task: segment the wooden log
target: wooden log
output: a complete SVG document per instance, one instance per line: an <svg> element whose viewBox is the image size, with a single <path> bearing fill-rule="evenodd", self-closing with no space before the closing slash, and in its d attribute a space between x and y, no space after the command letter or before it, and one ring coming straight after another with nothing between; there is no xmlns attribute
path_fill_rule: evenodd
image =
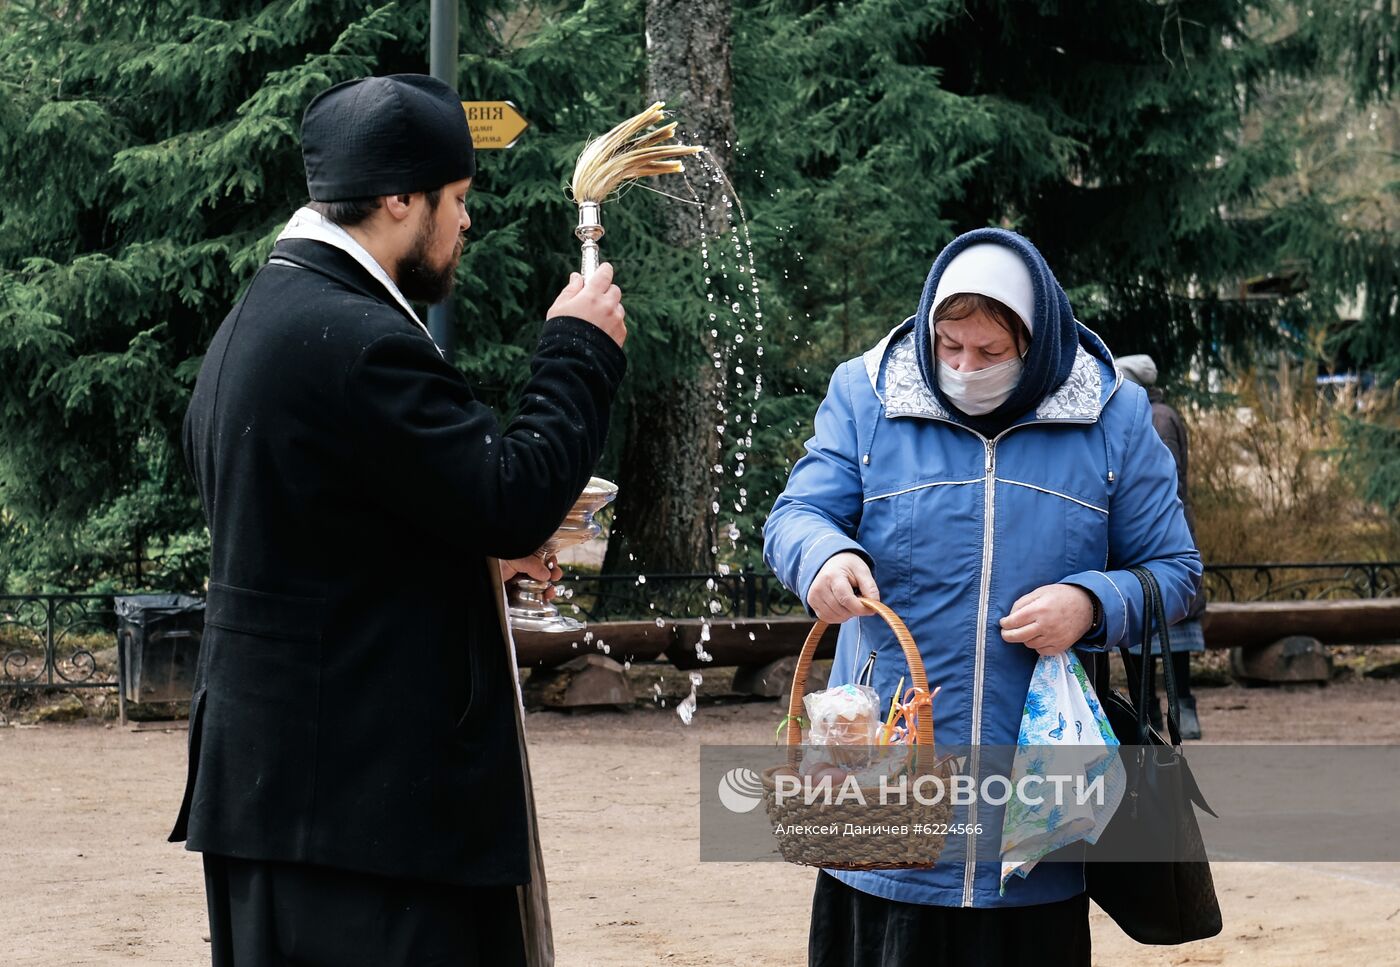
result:
<svg viewBox="0 0 1400 967"><path fill-rule="evenodd" d="M639 661L655 659L675 642L675 632L671 623L659 628L654 621L602 622L587 626L582 632L566 634L514 630L518 664L522 667L554 667L586 654L602 654L620 661ZM604 644L607 648L606 654L601 649Z"/></svg>
<svg viewBox="0 0 1400 967"><path fill-rule="evenodd" d="M779 699L781 707L786 708L790 705L791 692L797 661L797 656L789 656L761 665L740 666L736 671L731 688L734 692ZM831 670L831 661L817 660L810 666L805 684L804 695L826 689Z"/></svg>
<svg viewBox="0 0 1400 967"><path fill-rule="evenodd" d="M552 708L606 706L628 706L632 704L633 695L621 664L606 656L594 652L571 660L556 668L536 669L522 688L526 705L533 708L544 707Z"/></svg>
<svg viewBox="0 0 1400 967"><path fill-rule="evenodd" d="M675 622L677 641L664 654L676 667L687 670L712 666L760 665L785 657L799 654L803 643L814 622L808 617L771 617L767 618L739 619L727 618L709 622L709 641L702 641L702 622L691 618ZM833 626L827 630L816 650L815 658L829 658L834 656L837 628ZM699 656L697 646L702 645L712 660L706 661Z"/></svg>
<svg viewBox="0 0 1400 967"><path fill-rule="evenodd" d="M1351 600L1226 603L1211 603L1202 622L1207 646L1213 648L1245 647L1253 645L1266 645L1289 636L1307 636L1328 644L1400 643L1400 599L1356 599Z"/></svg>
<svg viewBox="0 0 1400 967"><path fill-rule="evenodd" d="M664 655L678 668L685 670L732 666L761 666L798 653L814 621L800 615L759 618L723 618L709 622L709 640L702 643L710 661L698 657L702 623L699 619L667 620L659 627L654 620L597 623L574 635L518 631L514 634L521 667L553 667L583 655L600 652L599 641L608 646L607 656L624 661L644 661ZM1210 603L1203 621L1208 648L1263 646L1295 634L1318 639L1326 644L1400 643L1400 599L1358 599L1352 600L1226 603ZM816 658L832 658L838 629L829 628L817 650Z"/></svg>
<svg viewBox="0 0 1400 967"><path fill-rule="evenodd" d="M736 669L732 686L734 692L770 698L779 698L790 688L797 661L796 656L787 656L766 663L741 665Z"/></svg>
<svg viewBox="0 0 1400 967"><path fill-rule="evenodd" d="M1232 674L1241 681L1271 683L1308 682L1326 683L1331 680L1332 666L1331 657L1323 643L1315 638L1303 636L1290 636L1263 646L1240 647L1232 648L1230 654Z"/></svg>

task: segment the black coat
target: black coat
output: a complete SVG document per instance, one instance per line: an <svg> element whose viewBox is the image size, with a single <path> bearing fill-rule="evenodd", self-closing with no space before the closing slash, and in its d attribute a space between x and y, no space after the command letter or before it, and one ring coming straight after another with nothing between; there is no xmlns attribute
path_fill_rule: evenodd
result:
<svg viewBox="0 0 1400 967"><path fill-rule="evenodd" d="M546 322L517 417L505 428L377 281L345 252L315 240L283 240L216 333L203 362L184 427L184 446L211 531L212 558L203 647L191 714L189 780L172 841L187 839L189 849L246 858L287 861L468 885L528 882L524 793L512 702L515 695L486 559L530 555L556 529L589 478L603 447L612 399L625 371L625 356L604 332L577 318Z"/></svg>

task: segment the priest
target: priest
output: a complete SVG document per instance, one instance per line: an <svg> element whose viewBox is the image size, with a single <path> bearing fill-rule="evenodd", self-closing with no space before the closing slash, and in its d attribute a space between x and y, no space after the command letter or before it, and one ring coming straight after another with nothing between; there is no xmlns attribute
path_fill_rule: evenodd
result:
<svg viewBox="0 0 1400 967"><path fill-rule="evenodd" d="M546 580L560 571L532 555L560 524L599 460L614 398L625 370L625 314L610 266L568 281L547 315L514 418L504 426L434 343L414 306L443 300L452 288L467 231L475 164L470 132L456 91L425 75L393 75L337 84L309 103L300 133L310 202L295 214L207 349L184 424L183 446L208 522L212 552L204 637L191 712L187 787L171 839L202 853L215 967L286 965L542 965L553 960L502 579L521 571Z"/></svg>

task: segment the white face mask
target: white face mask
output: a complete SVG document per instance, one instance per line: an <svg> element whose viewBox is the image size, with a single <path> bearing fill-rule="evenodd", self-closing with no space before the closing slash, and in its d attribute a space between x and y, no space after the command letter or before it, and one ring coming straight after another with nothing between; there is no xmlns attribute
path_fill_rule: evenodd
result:
<svg viewBox="0 0 1400 967"><path fill-rule="evenodd" d="M990 413L1008 399L1018 383L1023 369L1023 360L1019 356L976 371L964 373L941 361L936 361L939 386L943 394L963 413L974 416Z"/></svg>

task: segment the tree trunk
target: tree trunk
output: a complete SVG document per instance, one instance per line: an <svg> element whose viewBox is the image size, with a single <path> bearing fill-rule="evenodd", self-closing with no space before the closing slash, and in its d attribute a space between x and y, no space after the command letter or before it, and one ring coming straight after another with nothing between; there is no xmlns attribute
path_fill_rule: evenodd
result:
<svg viewBox="0 0 1400 967"><path fill-rule="evenodd" d="M720 455L715 406L721 375L710 360L716 344L703 324L705 310L700 302L693 324L703 335L704 356L681 368L681 377L638 390L629 409L619 480L617 510L605 565L605 571L654 573L714 570L717 521L710 505L717 499L718 478L712 471ZM646 0L649 99L663 101L678 115L686 142L704 144L721 167L729 167L734 131L732 100L730 0ZM690 204L664 205L664 238L675 247L692 248L702 234L701 209ZM723 189L704 178L690 178L705 207L705 225L711 233L726 229ZM679 177L668 176L658 187L676 196L689 197Z"/></svg>

